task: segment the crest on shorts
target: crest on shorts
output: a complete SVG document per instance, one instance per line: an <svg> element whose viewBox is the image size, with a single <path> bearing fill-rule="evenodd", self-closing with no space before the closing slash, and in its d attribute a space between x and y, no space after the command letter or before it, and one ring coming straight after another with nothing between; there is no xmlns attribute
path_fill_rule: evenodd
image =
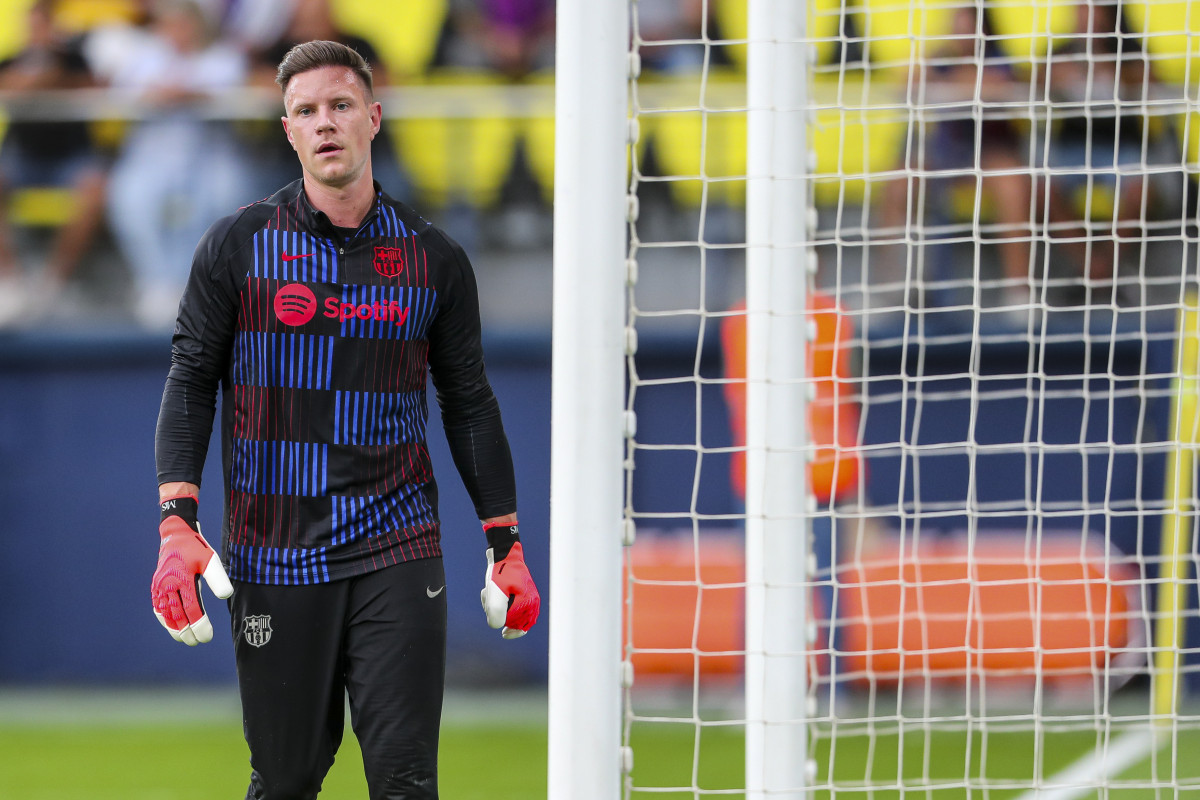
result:
<svg viewBox="0 0 1200 800"><path fill-rule="evenodd" d="M261 647L269 642L272 632L269 615L254 615L243 618L243 635L247 643L255 647Z"/></svg>
<svg viewBox="0 0 1200 800"><path fill-rule="evenodd" d="M405 266L403 248L376 246L374 250L374 258L373 262L375 270L384 277L392 278L397 276L403 271Z"/></svg>

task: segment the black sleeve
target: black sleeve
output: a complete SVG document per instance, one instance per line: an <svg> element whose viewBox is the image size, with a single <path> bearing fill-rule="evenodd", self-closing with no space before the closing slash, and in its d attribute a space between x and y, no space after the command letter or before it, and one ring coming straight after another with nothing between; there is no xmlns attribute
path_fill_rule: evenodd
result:
<svg viewBox="0 0 1200 800"><path fill-rule="evenodd" d="M480 520L516 512L515 478L510 448L503 426L498 403L485 373L482 348L477 284L471 266L462 248L435 228L430 234L443 242L446 259L446 278L439 290L439 311L430 331L429 365L451 454Z"/></svg>
<svg viewBox="0 0 1200 800"><path fill-rule="evenodd" d="M244 275L234 275L221 251L234 218L226 218L213 225L201 240L195 252L189 279L182 298L172 344L171 366L166 381L155 435L155 457L159 483L182 481L199 485L212 431L218 387L227 365L237 320L238 290Z"/></svg>

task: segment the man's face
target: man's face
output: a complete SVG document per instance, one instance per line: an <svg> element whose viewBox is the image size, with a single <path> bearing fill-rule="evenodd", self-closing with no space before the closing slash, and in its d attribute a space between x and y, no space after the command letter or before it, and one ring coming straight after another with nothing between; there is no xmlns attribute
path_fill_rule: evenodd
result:
<svg viewBox="0 0 1200 800"><path fill-rule="evenodd" d="M300 73L292 77L284 94L286 116L282 120L289 141L297 153L304 171L319 183L334 188L344 187L361 177L369 164L371 142L380 127L381 105L368 99L365 88L350 68L328 66Z"/></svg>

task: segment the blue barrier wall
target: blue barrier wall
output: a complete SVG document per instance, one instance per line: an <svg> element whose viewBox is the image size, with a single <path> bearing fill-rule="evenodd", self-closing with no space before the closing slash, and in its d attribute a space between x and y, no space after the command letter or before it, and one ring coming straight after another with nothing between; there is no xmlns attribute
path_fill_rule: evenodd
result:
<svg viewBox="0 0 1200 800"><path fill-rule="evenodd" d="M865 438L874 448L868 464L868 494L873 507L912 506L918 496L924 513L920 522L896 517L886 521L893 529L904 527L909 535L937 535L968 530L967 505L975 510L971 524L979 531L1089 531L1105 536L1127 555L1140 551L1157 554L1159 519L1138 505L1139 498L1162 504L1170 406L1169 374L1173 371L1174 332L1171 314L1150 325L1138 314L1127 314L1114 322L1106 314L1087 329L1074 316L1059 321L1039 339L983 334L975 346L968 346L954 330L927 329L919 344L903 341L898 330L876 330L870 353L869 411L864 415ZM1010 446L1015 442L1041 442L1037 449ZM972 454L958 444L970 441L979 445ZM911 384L920 369L920 398ZM1044 512L1035 522L1027 512L1038 507ZM1108 512L1070 513L1082 507Z"/></svg>
<svg viewBox="0 0 1200 800"><path fill-rule="evenodd" d="M0 683L100 683L215 682L233 681L232 645L226 635L203 647L187 648L170 640L151 614L147 591L156 556L158 519L152 446L155 421L170 349L165 340L132 333L101 336L0 336ZM1112 351L1069 329L1035 352L1009 335L976 348L927 337L921 369L929 391L917 426L914 406L901 391L918 353L877 328L869 352L871 403L864 422L867 444L961 442L973 428L980 443L1026 440L1031 415L1039 421L1033 435L1051 443L1132 441L1139 424L1144 439L1162 435L1167 407L1165 387L1134 378L1142 370L1168 372L1173 344L1169 330L1149 331ZM932 452L916 457L895 447L872 451L867 470L869 497L882 504L913 498L919 473L921 499L957 503L970 492L991 505L1027 496L1026 470L1054 477L1040 482L1043 502L1109 495L1120 503L1162 498L1163 451L1142 455L1079 447L1034 463L1008 453L980 457L972 485L965 454ZM679 445L700 430L702 448L679 446L639 451L631 501L648 528L686 527L694 485L698 512L721 515L738 510L729 485L729 454L705 451L730 445L729 425L719 383L667 380L639 388L635 398L641 445ZM440 483L450 620L450 679L457 684L545 680L549 617L524 638L506 642L485 625L477 597L482 577L483 538L445 447L431 393L431 450ZM516 461L522 530L533 575L549 600L550 346L543 337L488 339L488 372L498 394ZM1069 529L1109 530L1122 549L1156 552L1157 525L1131 511L1101 517L1053 517L1048 524ZM697 368L693 337L682 340L642 340L636 365L641 378L689 378ZM219 530L219 464L212 457L206 474L200 521L213 538ZM1025 371L1033 358L1052 397L1045 405L1030 405L1026 383L1001 376ZM970 381L961 376L975 364L991 390L1004 390L971 411ZM710 337L698 362L700 377L719 377L720 356ZM928 522L924 533L936 535L962 528L966 519L950 514ZM1112 392L1112 401L1084 403L1077 396L1085 383ZM1025 517L998 515L983 522L998 528L1024 528ZM228 613L210 594L208 607L219 632L228 627Z"/></svg>
<svg viewBox="0 0 1200 800"><path fill-rule="evenodd" d="M219 632L211 644L190 649L173 642L154 619L147 593L157 554L157 497L152 440L170 351L166 340L131 333L92 337L0 337L0 539L5 557L0 560L0 682L217 682L234 680L228 613L209 593L206 606ZM440 486L449 603L451 678L460 683L497 678L536 681L545 675L547 628L543 623L521 640L505 641L485 624L478 600L482 584L484 539L441 436L431 433L431 451ZM489 344L489 373L501 402L516 462L521 522L531 570L542 588L548 583L549 423L549 347L544 341L503 341ZM202 487L201 524L212 541L220 531L219 448L214 440ZM431 432L441 431L431 392Z"/></svg>

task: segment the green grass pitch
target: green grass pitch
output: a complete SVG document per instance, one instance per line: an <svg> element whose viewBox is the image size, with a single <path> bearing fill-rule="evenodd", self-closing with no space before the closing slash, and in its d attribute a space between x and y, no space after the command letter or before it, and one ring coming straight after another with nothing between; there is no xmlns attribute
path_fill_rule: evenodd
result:
<svg viewBox="0 0 1200 800"><path fill-rule="evenodd" d="M0 797L10 800L209 800L244 797L249 776L248 753L236 721L191 723L176 726L149 724L41 726L33 723L0 727ZM493 727L472 725L448 727L443 733L440 770L443 798L519 800L546 796L546 733L542 726ZM358 747L352 735L347 736L322 790L321 798L366 800L367 794Z"/></svg>
<svg viewBox="0 0 1200 800"><path fill-rule="evenodd" d="M191 722L180 725L148 724L9 724L0 726L0 798L7 800L208 800L243 797L248 779L248 753L236 722ZM447 724L443 730L439 765L441 796L447 800L529 800L546 797L547 735L544 725L524 722L515 725ZM680 764L691 762L692 733L677 728L636 734L637 778L648 785L667 786L676 779ZM367 795L357 743L349 732L323 787L321 798L366 800ZM742 738L727 732L706 743L704 779L729 789L741 781Z"/></svg>
<svg viewBox="0 0 1200 800"><path fill-rule="evenodd" d="M236 719L221 715L172 724L158 715L145 719L39 719L28 716L0 719L0 798L7 800L209 800L244 797L248 776L248 754ZM922 800L1017 799L1029 788L1033 774L1051 779L1093 750L1102 735L1089 725L1060 730L1043 724L1037 731L971 722L970 730L933 728L918 723L898 724L818 726L813 730L818 787L811 800L901 800L918 797ZM489 719L447 719L441 745L440 782L444 800L535 800L546 797L547 730L537 715L505 723L501 714ZM741 798L744 738L738 726L674 724L634 723L631 730L635 759L628 797L661 800L707 797ZM1200 733L1183 730L1164 747L1124 769L1103 793L1082 793L1076 796L1131 800L1200 797ZM331 800L367 798L359 751L349 731L320 797Z"/></svg>

